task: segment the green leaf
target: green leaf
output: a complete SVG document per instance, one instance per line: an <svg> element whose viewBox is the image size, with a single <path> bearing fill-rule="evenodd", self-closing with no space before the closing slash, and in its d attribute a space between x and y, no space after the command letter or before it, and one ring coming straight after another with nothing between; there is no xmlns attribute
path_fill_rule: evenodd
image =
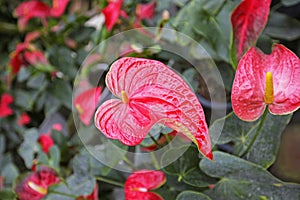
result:
<svg viewBox="0 0 300 200"><path fill-rule="evenodd" d="M246 155L246 157L248 160L267 168L274 163L280 143L281 134L291 119L291 115L280 116L276 116L268 113L265 120L264 124L261 129L259 134L250 150ZM220 128L221 124L224 122L223 119L216 120L212 126L210 127L209 131L212 136L216 136L221 132L220 138L216 141L217 138L212 137L213 140L219 144L233 143L233 153L239 156L243 154L249 145L255 134L260 120L253 122L245 122L236 117L233 112L225 117L225 124L222 130Z"/></svg>
<svg viewBox="0 0 300 200"><path fill-rule="evenodd" d="M196 147L192 146L190 146L187 150L187 146L182 147L168 150L162 155L161 162L163 166L165 166L164 162L165 162L169 163L171 158L172 159L178 156L178 154L184 152L177 160L164 168L164 171L168 174L173 175L178 175L178 179L179 183L182 179L186 184L196 187L207 187L208 185L216 182L216 179L209 177L201 171L199 167L198 166L199 160L200 162L199 153Z"/></svg>
<svg viewBox="0 0 300 200"><path fill-rule="evenodd" d="M213 15L217 14L217 13L221 8L222 10L222 7L225 2L225 0L213 0L215 1L207 0L202 0L202 2L203 10L204 10L209 14L213 16Z"/></svg>
<svg viewBox="0 0 300 200"><path fill-rule="evenodd" d="M13 96L17 97L15 99L15 103L18 107L19 106L25 110L31 110L35 102L36 98L38 94L38 91L32 91L28 90L26 91L18 89L18 90L15 91L15 95Z"/></svg>
<svg viewBox="0 0 300 200"><path fill-rule="evenodd" d="M38 89L42 87L43 84L44 86L45 82L45 74L41 73L38 74L34 76L31 76L27 83L27 86L30 88L34 89Z"/></svg>
<svg viewBox="0 0 300 200"><path fill-rule="evenodd" d="M89 38L90 40L91 35L95 30L95 28L91 27L80 26L76 28L72 30L72 31L69 36L69 37L77 42L83 42L88 40Z"/></svg>
<svg viewBox="0 0 300 200"><path fill-rule="evenodd" d="M195 68L192 68L185 70L182 74L185 79L188 84L189 82L189 84L194 91L197 91L199 85L198 74L197 70L193 69Z"/></svg>
<svg viewBox="0 0 300 200"><path fill-rule="evenodd" d="M12 187L12 183L13 185L15 179L17 178L19 174L19 170L18 169L13 163L8 163L10 164L5 165L2 170L1 173L1 174L4 178L5 184L7 185L11 185Z"/></svg>
<svg viewBox="0 0 300 200"><path fill-rule="evenodd" d="M193 191L185 191L181 192L177 197L176 200L211 200L208 196L202 193Z"/></svg>
<svg viewBox="0 0 300 200"><path fill-rule="evenodd" d="M5 138L4 135L1 134L0 137L0 156L3 154L6 148Z"/></svg>
<svg viewBox="0 0 300 200"><path fill-rule="evenodd" d="M49 89L49 93L53 94L54 97L59 100L62 104L66 106L67 108L72 109L72 89L69 83L65 81L60 79L57 79L50 85Z"/></svg>
<svg viewBox="0 0 300 200"><path fill-rule="evenodd" d="M6 200L10 199L11 200L16 198L16 196L13 190L7 189L4 189L0 190L0 200Z"/></svg>
<svg viewBox="0 0 300 200"><path fill-rule="evenodd" d="M34 157L34 153L38 151L37 138L38 140L39 134L39 133L37 129L33 128L25 131L24 136L24 141L18 149L18 152L25 162L26 167L29 169L31 169L32 164Z"/></svg>
<svg viewBox="0 0 300 200"><path fill-rule="evenodd" d="M300 185L298 184L285 183L275 177L269 172L261 166L252 163L235 156L221 152L214 152L214 160L203 159L200 163L200 168L208 175L221 179L215 186L213 189L206 192L212 199L224 200L231 199L229 200L250 199L276 199L280 200L291 199L300 199Z"/></svg>
<svg viewBox="0 0 300 200"><path fill-rule="evenodd" d="M50 148L49 153L49 158L50 156L49 162L50 166L54 167L55 169L59 169L60 157L60 151L57 145L54 145Z"/></svg>
<svg viewBox="0 0 300 200"><path fill-rule="evenodd" d="M288 7L291 6L295 5L299 3L300 3L300 0L281 0L281 1L283 5Z"/></svg>
<svg viewBox="0 0 300 200"><path fill-rule="evenodd" d="M294 19L284 14L282 14L278 12L271 12L270 15L267 25L264 31L264 33L272 37L289 41L297 40L300 36L300 24L299 20Z"/></svg>

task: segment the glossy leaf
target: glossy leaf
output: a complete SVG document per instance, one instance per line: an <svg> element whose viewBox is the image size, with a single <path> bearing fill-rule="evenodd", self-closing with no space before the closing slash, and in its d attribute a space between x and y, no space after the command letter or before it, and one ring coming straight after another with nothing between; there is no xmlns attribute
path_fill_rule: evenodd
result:
<svg viewBox="0 0 300 200"><path fill-rule="evenodd" d="M160 123L186 135L195 143L200 151L207 157L211 158L211 145L203 110L196 96L180 76L162 63L158 61L138 58L131 58L122 58L113 63L110 70L107 75L106 80L107 86L115 96L124 99L112 99L105 102L97 109L95 116L95 126L109 138L116 139L127 145L137 145L142 141L154 124Z"/></svg>
<svg viewBox="0 0 300 200"><path fill-rule="evenodd" d="M231 16L231 21L233 29L233 39L231 49L231 55L234 65L240 60L242 56L251 46L255 44L260 34L264 28L267 22L270 9L271 0L243 0L233 12Z"/></svg>
<svg viewBox="0 0 300 200"><path fill-rule="evenodd" d="M281 39L289 41L292 41L297 39L300 38L300 24L299 20L292 18L287 15L277 12L271 12L270 15L267 25L264 31L264 33L272 37L277 39Z"/></svg>
<svg viewBox="0 0 300 200"><path fill-rule="evenodd" d="M176 198L176 200L211 200L208 196L202 193L193 191L184 191L180 193Z"/></svg>
<svg viewBox="0 0 300 200"><path fill-rule="evenodd" d="M224 200L232 199L230 200L251 199L276 199L280 200L289 199L300 199L300 194L299 192L300 188L300 184L295 184L282 182L265 169L260 166L254 164L232 155L220 152L214 151L214 161L210 161L204 158L200 163L200 167L204 172L213 177L222 179L213 188L205 193L213 199Z"/></svg>
<svg viewBox="0 0 300 200"><path fill-rule="evenodd" d="M291 115L281 116L276 116L269 113L268 112L265 122L260 131L259 135L254 143L252 147L246 155L247 160L253 162L266 168L270 167L274 162L276 158L280 143L281 135L291 118ZM225 144L232 143L233 153L238 156L242 155L247 148L255 133L258 127L259 122L245 122L241 120L232 113L231 113L225 117L225 124L222 130L220 138L218 138L218 144ZM212 135L219 133L218 126L219 128L219 124L224 122L224 119L220 119L215 121L209 130Z"/></svg>
<svg viewBox="0 0 300 200"><path fill-rule="evenodd" d="M281 1L283 5L289 7L287 6L292 6L300 3L300 0L281 0Z"/></svg>
<svg viewBox="0 0 300 200"><path fill-rule="evenodd" d="M282 45L276 44L273 49L272 53L268 55L253 47L245 54L239 63L236 73L233 85L231 98L232 102L232 107L236 115L243 120L248 121L253 121L259 118L265 110L267 104L264 99L266 87L266 73L271 71L273 79L274 101L268 107L270 112L277 115L283 115L291 113L298 109L300 106L300 83L299 79L300 69L300 60L294 53Z"/></svg>
<svg viewBox="0 0 300 200"><path fill-rule="evenodd" d="M161 186L166 182L166 178L163 172L159 171L149 170L141 170L133 173L128 177L125 183L124 189L125 191L125 196L126 200L138 200L142 199L149 200L162 200L162 199L159 195L152 192L149 190L153 190Z"/></svg>

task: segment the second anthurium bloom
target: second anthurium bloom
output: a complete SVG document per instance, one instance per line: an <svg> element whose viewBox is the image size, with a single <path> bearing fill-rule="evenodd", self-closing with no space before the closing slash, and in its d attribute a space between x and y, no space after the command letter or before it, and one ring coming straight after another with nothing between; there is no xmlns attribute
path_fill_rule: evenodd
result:
<svg viewBox="0 0 300 200"><path fill-rule="evenodd" d="M202 154L212 160L212 156L210 138L203 110L196 96L185 81L174 71L159 61L139 58L124 57L113 63L106 77L106 85L118 99L112 99L105 102L97 109L95 116L95 124L98 129L109 138L113 139L117 139L125 145L134 146L140 144L155 123L160 123L172 129L182 133L195 143Z"/></svg>
<svg viewBox="0 0 300 200"><path fill-rule="evenodd" d="M128 200L162 200L163 198L157 194L150 190L154 190L160 187L166 182L166 178L164 173L160 171L150 170L141 170L133 173L126 180L124 189L125 191L125 199Z"/></svg>
<svg viewBox="0 0 300 200"><path fill-rule="evenodd" d="M235 113L240 119L247 121L253 121L259 118L263 113L267 106L271 113L277 115L283 115L291 113L298 109L300 106L300 60L294 53L282 45L275 44L272 53L268 55L265 54L258 49L253 47L243 56L238 65L232 89L232 93L231 97L232 101L232 106Z"/></svg>

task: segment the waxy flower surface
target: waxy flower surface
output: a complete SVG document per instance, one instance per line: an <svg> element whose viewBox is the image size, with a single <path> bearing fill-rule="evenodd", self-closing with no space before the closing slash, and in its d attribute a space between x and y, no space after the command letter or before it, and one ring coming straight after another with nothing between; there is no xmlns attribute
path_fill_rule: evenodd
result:
<svg viewBox="0 0 300 200"><path fill-rule="evenodd" d="M126 180L124 189L125 191L125 199L128 200L162 200L162 197L155 193L150 191L156 189L163 185L166 181L166 178L164 173L160 171L148 170L141 170L133 173Z"/></svg>
<svg viewBox="0 0 300 200"><path fill-rule="evenodd" d="M6 117L13 114L13 110L8 106L13 102L13 97L9 94L5 93L1 95L0 104L0 118Z"/></svg>
<svg viewBox="0 0 300 200"><path fill-rule="evenodd" d="M136 9L136 14L137 18L135 22L135 26L138 27L140 27L141 20L146 19L151 19L153 16L155 12L156 2L151 2L147 4L137 4Z"/></svg>
<svg viewBox="0 0 300 200"><path fill-rule="evenodd" d="M101 92L101 88L100 87L96 87L87 90L78 95L74 100L74 105L79 114L79 117L83 124L88 125L89 125L93 116L94 115L97 104L100 99Z"/></svg>
<svg viewBox="0 0 300 200"><path fill-rule="evenodd" d="M45 166L41 166L38 171L32 173L28 176L26 177L17 184L15 188L15 191L18 196L18 200L39 200L46 196L48 192L48 187L52 185L60 182L60 180L57 174L54 170L50 168Z"/></svg>
<svg viewBox="0 0 300 200"><path fill-rule="evenodd" d="M159 61L146 59L125 57L120 59L113 63L106 77L106 85L118 99L112 99L105 102L97 109L95 116L95 124L98 129L109 138L113 139L117 139L124 144L132 146L140 144L154 124L160 123L166 126L184 134L195 143L202 154L211 159L212 157L210 140L203 110L196 96L190 88L180 76L168 67Z"/></svg>
<svg viewBox="0 0 300 200"><path fill-rule="evenodd" d="M241 119L247 121L253 121L259 118L262 115L267 105L270 112L276 115L282 115L292 113L300 107L300 62L298 57L292 52L282 45L276 44L273 49L272 53L268 55L253 47L243 56L238 65L232 89L232 94L231 96L233 109L236 115Z"/></svg>

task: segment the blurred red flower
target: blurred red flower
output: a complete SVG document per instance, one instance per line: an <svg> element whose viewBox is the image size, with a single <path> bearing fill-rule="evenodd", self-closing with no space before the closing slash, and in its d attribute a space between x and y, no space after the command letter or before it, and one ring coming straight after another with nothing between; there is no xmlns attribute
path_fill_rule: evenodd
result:
<svg viewBox="0 0 300 200"><path fill-rule="evenodd" d="M135 172L128 177L125 183L124 189L125 191L125 199L128 200L162 200L163 198L157 194L150 191L158 188L163 185L166 181L166 178L164 173L160 171L150 170L141 170Z"/></svg>
<svg viewBox="0 0 300 200"><path fill-rule="evenodd" d="M19 18L18 21L18 26L20 30L24 30L26 25L30 19L35 18L39 18L41 19L43 24L47 24L46 19L48 17L60 17L63 13L69 1L70 0L53 0L52 5L52 7L50 7L46 4L40 1L36 0L31 0L26 2L22 2L16 9L14 13L15 13L15 16Z"/></svg>
<svg viewBox="0 0 300 200"><path fill-rule="evenodd" d="M111 31L113 27L117 22L120 16L123 16L125 19L127 16L127 15L125 11L121 10L122 4L123 4L123 0L109 0L108 3L108 4L102 11L102 12L105 17L105 24L108 31Z"/></svg>
<svg viewBox="0 0 300 200"><path fill-rule="evenodd" d="M27 124L30 123L31 120L27 113L22 113L20 117L18 118L17 123L18 125L22 126Z"/></svg>
<svg viewBox="0 0 300 200"><path fill-rule="evenodd" d="M50 168L45 166L41 166L38 171L32 173L19 182L17 184L14 190L18 196L18 200L39 200L46 196L48 192L48 187L52 185L60 182L60 179L57 174L54 170Z"/></svg>
<svg viewBox="0 0 300 200"><path fill-rule="evenodd" d="M146 19L151 19L153 16L155 12L156 2L149 2L151 3L143 4L137 4L136 9L136 15L137 17L135 23L135 27L140 27L141 20Z"/></svg>
<svg viewBox="0 0 300 200"><path fill-rule="evenodd" d="M97 104L100 99L101 95L101 89L100 87L96 87L87 90L79 94L74 100L74 105L77 110L78 111L80 120L86 125L89 125L93 116L94 115Z"/></svg>
<svg viewBox="0 0 300 200"><path fill-rule="evenodd" d="M42 149L45 153L48 153L50 149L54 144L54 142L52 138L52 137L47 134L41 134L38 140L38 141L41 145Z"/></svg>
<svg viewBox="0 0 300 200"><path fill-rule="evenodd" d="M48 62L42 51L37 50L35 46L26 41L26 42L18 44L17 45L15 51L11 53L10 65L12 69L12 74L17 74L22 66L27 66L31 64L32 65L36 65L40 63L45 64L49 63Z"/></svg>
<svg viewBox="0 0 300 200"><path fill-rule="evenodd" d="M9 94L5 93L1 95L0 106L0 118L6 117L12 114L13 114L13 110L9 107L9 103L10 105L13 101L13 97Z"/></svg>

